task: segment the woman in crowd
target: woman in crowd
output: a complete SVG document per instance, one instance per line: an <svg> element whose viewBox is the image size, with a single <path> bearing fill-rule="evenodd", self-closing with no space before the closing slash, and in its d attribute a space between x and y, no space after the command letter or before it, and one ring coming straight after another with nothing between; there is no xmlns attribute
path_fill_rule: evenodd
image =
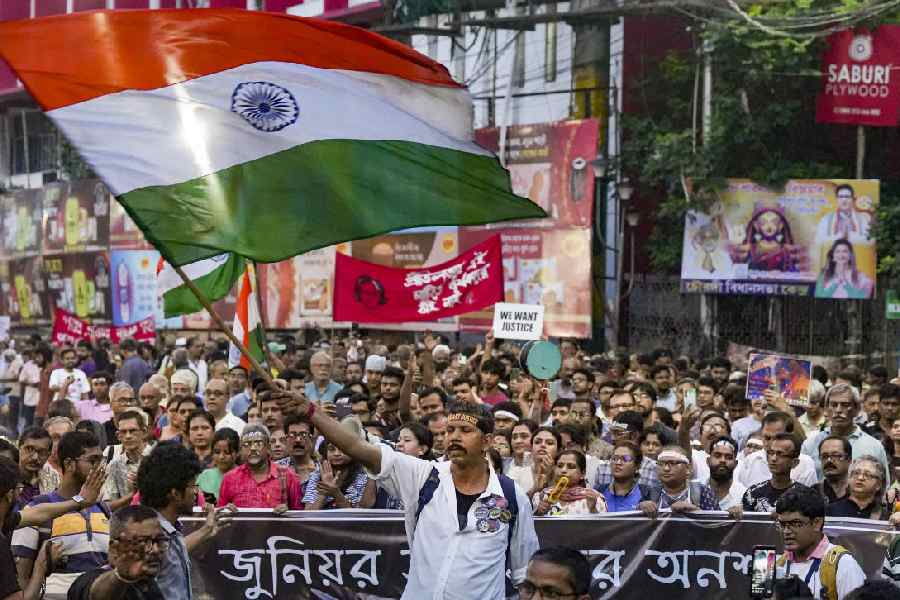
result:
<svg viewBox="0 0 900 600"><path fill-rule="evenodd" d="M601 493L588 487L585 482L586 460L585 455L579 450L562 450L556 460L554 475L554 485L545 487L542 491L534 495L532 501L535 515L547 515L551 516L562 515L595 514L607 511L606 501Z"/></svg>
<svg viewBox="0 0 900 600"><path fill-rule="evenodd" d="M562 442L560 434L555 428L547 426L541 426L537 430L532 438L532 463L531 467L532 485L528 492L528 497L532 498L535 494L540 492L552 481L554 469L557 457L562 447Z"/></svg>
<svg viewBox="0 0 900 600"><path fill-rule="evenodd" d="M219 490L224 476L237 465L239 458L239 447L240 441L236 432L229 428L224 428L214 433L212 449L212 467L206 469L198 476L197 483L206 498L207 502L215 504L218 499Z"/></svg>
<svg viewBox="0 0 900 600"><path fill-rule="evenodd" d="M664 445L668 445L675 442L675 440L671 440L665 435L665 431L656 422L654 424L645 429L641 441L641 450L643 455L655 460Z"/></svg>
<svg viewBox="0 0 900 600"><path fill-rule="evenodd" d="M181 441L183 420L178 413L178 405L180 398L178 395L170 397L166 409L167 423L160 430L159 437L159 441L166 441L170 440Z"/></svg>
<svg viewBox="0 0 900 600"><path fill-rule="evenodd" d="M531 489L533 482L531 463L532 459L531 455L532 437L538 426L533 422L527 419L513 425L510 436L511 458L507 463L504 474L518 483L523 490Z"/></svg>
<svg viewBox="0 0 900 600"><path fill-rule="evenodd" d="M342 508L370 508L374 506L376 498L376 482L367 476L361 464L353 460L334 445L326 442L325 459L321 462L320 469L312 473L307 483L303 501L306 510L316 510Z"/></svg>
<svg viewBox="0 0 900 600"><path fill-rule="evenodd" d="M511 446L511 432L503 432L505 433L494 434L492 441L492 446L504 462L512 456Z"/></svg>
<svg viewBox="0 0 900 600"><path fill-rule="evenodd" d="M432 452L433 437L431 432L419 422L408 422L401 427L395 447L399 452L429 461L434 460ZM404 506L401 500L391 496L379 485L374 508L385 509L403 510Z"/></svg>
<svg viewBox="0 0 900 600"><path fill-rule="evenodd" d="M196 410L187 418L188 432L188 445L197 455L204 467L209 468L213 463L213 456L212 449L215 430L215 421L211 414L203 410Z"/></svg>

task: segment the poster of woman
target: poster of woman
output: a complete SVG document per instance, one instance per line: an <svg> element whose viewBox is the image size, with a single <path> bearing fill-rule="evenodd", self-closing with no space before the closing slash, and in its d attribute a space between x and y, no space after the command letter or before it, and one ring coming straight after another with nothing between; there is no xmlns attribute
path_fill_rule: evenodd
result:
<svg viewBox="0 0 900 600"><path fill-rule="evenodd" d="M870 299L874 291L874 281L858 269L853 245L846 239L837 239L832 245L827 254L826 263L819 276L816 284L815 297L820 298L849 299Z"/></svg>

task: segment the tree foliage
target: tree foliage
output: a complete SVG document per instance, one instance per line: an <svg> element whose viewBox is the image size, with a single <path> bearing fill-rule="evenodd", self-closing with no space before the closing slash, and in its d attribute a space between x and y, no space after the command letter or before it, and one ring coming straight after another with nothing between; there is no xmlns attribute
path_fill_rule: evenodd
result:
<svg viewBox="0 0 900 600"><path fill-rule="evenodd" d="M748 178L774 189L781 189L790 178L851 178L855 176L855 127L815 124L815 99L821 85L820 66L825 37L811 37L798 28L796 37L776 36L742 20L723 22L707 22L693 40L693 51L673 52L660 61L654 71L628 91L641 101L640 116L623 118L625 141L622 154L623 168L663 198L656 212L656 227L645 244L655 270L672 271L680 265L684 215L691 208L704 209L729 178ZM878 248L881 275L900 275L900 182L889 180L886 162L893 133L870 130L865 177L882 179ZM825 12L852 14L872 3L859 0L836 0L831 2L792 1L750 6L747 13L767 25L791 24L793 19ZM704 50L711 51L713 75L712 118L707 136L703 136L701 111ZM683 184L690 180L691 194L687 194ZM861 24L870 27L878 22L868 21Z"/></svg>

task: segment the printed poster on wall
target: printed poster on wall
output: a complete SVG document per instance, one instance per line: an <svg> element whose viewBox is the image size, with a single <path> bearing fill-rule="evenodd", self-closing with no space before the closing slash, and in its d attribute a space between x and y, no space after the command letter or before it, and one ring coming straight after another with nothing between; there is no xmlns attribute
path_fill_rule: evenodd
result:
<svg viewBox="0 0 900 600"><path fill-rule="evenodd" d="M274 329L294 329L319 326L326 328L350 328L350 323L335 322L332 317L332 294L334 283L335 253L350 254L351 241L337 245L315 250L279 263L260 265L260 281L265 291L263 313L267 328Z"/></svg>
<svg viewBox="0 0 900 600"><path fill-rule="evenodd" d="M156 250L112 250L110 254L112 279L111 284L112 316L113 325L122 326L153 317L159 329L180 329L183 324L183 317L164 318L161 304L157 289L157 276L156 271L160 256Z"/></svg>
<svg viewBox="0 0 900 600"><path fill-rule="evenodd" d="M502 251L506 302L544 306L545 311L543 333L549 336L585 338L591 336L591 291L590 287L591 241L589 229L555 229L547 230L512 228L502 231ZM485 331L493 325L493 309L489 309L460 316L460 328L466 330ZM496 233L495 231L465 227L459 229L460 248L465 251Z"/></svg>
<svg viewBox="0 0 900 600"><path fill-rule="evenodd" d="M0 254L6 257L13 258L35 255L41 253L42 231L42 216L40 190L16 190L10 193L0 196Z"/></svg>
<svg viewBox="0 0 900 600"><path fill-rule="evenodd" d="M790 180L783 191L770 190L747 180L730 180L706 214L695 210L688 212L684 231L681 288L683 293L746 294L755 295L787 295L834 299L870 299L874 295L877 263L876 248L872 228L879 199L879 180Z"/></svg>
<svg viewBox="0 0 900 600"><path fill-rule="evenodd" d="M9 260L8 265L8 276L2 283L3 294L6 299L6 307L14 325L31 325L49 323L52 315L48 305L46 282L40 255Z"/></svg>
<svg viewBox="0 0 900 600"><path fill-rule="evenodd" d="M596 118L508 127L507 136L507 167L510 173L512 191L520 196L527 197L544 209L551 218L516 222L519 226L536 227L591 227L594 204L594 174L590 163L597 157L599 124ZM476 141L480 146L499 153L500 128L487 128L476 131ZM509 227L509 222L488 226L495 229Z"/></svg>
<svg viewBox="0 0 900 600"><path fill-rule="evenodd" d="M152 245L146 241L141 231L127 213L120 203L110 196L110 220L109 231L110 247L118 249L153 249Z"/></svg>
<svg viewBox="0 0 900 600"><path fill-rule="evenodd" d="M111 320L110 282L110 271L109 256L107 252L86 253L44 256L43 267L46 278L50 313L59 308L91 322L107 322Z"/></svg>
<svg viewBox="0 0 900 600"><path fill-rule="evenodd" d="M105 185L97 179L69 182L57 182L41 188L43 211L43 252L48 253L77 252L107 249L109 242L109 214L111 197Z"/></svg>
<svg viewBox="0 0 900 600"><path fill-rule="evenodd" d="M409 268L429 267L456 258L459 252L458 228L452 226L407 229L386 235L354 241L351 249L353 258L393 268ZM401 323L380 323L370 325L381 329L421 331L426 328L435 331L457 331L457 317L449 317L438 321ZM363 323L362 327L369 326Z"/></svg>

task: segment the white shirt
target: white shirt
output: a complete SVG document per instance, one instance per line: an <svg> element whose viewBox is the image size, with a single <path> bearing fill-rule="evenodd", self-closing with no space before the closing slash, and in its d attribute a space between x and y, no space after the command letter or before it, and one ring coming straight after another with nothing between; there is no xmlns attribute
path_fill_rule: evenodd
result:
<svg viewBox="0 0 900 600"><path fill-rule="evenodd" d="M236 432L240 436L246 424L243 420L237 417L230 412L226 412L222 419L217 422L215 427L215 431L218 431L224 428L230 428Z"/></svg>
<svg viewBox="0 0 900 600"><path fill-rule="evenodd" d="M734 479L740 482L748 488L755 484L770 480L772 475L768 467L765 450L760 450L752 453L739 462L734 474ZM818 480L814 460L802 453L798 458L799 464L791 470L790 476L792 481L811 487L817 486Z"/></svg>
<svg viewBox="0 0 900 600"><path fill-rule="evenodd" d="M90 394L90 386L84 372L76 368L70 371L60 368L52 371L49 382L50 389L60 389L67 378L72 377L75 379L74 383L68 388L66 398L74 403L82 399L83 394ZM59 399L59 391L54 393L54 399Z"/></svg>
<svg viewBox="0 0 900 600"><path fill-rule="evenodd" d="M198 381L198 395L202 397L208 380L208 369L206 361L202 359L195 361L188 359L188 367L197 375Z"/></svg>
<svg viewBox="0 0 900 600"><path fill-rule="evenodd" d="M732 483L726 496L719 500L719 509L726 511L736 506L742 506L742 498L747 488L742 484L733 478Z"/></svg>
<svg viewBox="0 0 900 600"><path fill-rule="evenodd" d="M702 450L696 450L692 449L692 460L693 476L692 481L698 482L704 484L704 485L708 483L710 476L710 471L707 460L708 460L708 453Z"/></svg>
<svg viewBox="0 0 900 600"><path fill-rule="evenodd" d="M371 475L383 486L390 495L404 502L407 535L411 550L409 575L401 600L503 600L505 596L505 578L507 546L509 546L511 575L514 585L524 581L528 561L539 545L534 526L530 501L520 487L516 485L518 512L515 529L509 540L508 525L500 521L499 530L482 534L476 527L475 511L483 499L504 497L498 478L491 467L487 488L469 510L465 528L460 532L457 514L457 498L451 470L452 463L426 461L397 452L385 445L378 445L381 452L381 473ZM438 470L439 484L431 500L422 511L416 525L415 518L419 493L434 467ZM423 535L413 535L419 530Z"/></svg>
<svg viewBox="0 0 900 600"><path fill-rule="evenodd" d="M27 407L35 407L39 403L40 395L40 387L23 384L40 384L41 374L41 369L34 361L29 361L21 368L19 376L19 380L23 385L23 405Z"/></svg>
<svg viewBox="0 0 900 600"><path fill-rule="evenodd" d="M814 598L821 598L822 584L820 578L821 569L817 568L820 564L815 561L814 557L823 558L828 550L834 546L825 536L807 561L799 562L791 562L789 570L785 573L785 567L778 567L778 577L793 575L799 576L800 580L806 582ZM838 600L842 600L854 590L864 584L866 580L866 576L855 558L851 555L844 555L839 559L836 577L837 593Z"/></svg>

